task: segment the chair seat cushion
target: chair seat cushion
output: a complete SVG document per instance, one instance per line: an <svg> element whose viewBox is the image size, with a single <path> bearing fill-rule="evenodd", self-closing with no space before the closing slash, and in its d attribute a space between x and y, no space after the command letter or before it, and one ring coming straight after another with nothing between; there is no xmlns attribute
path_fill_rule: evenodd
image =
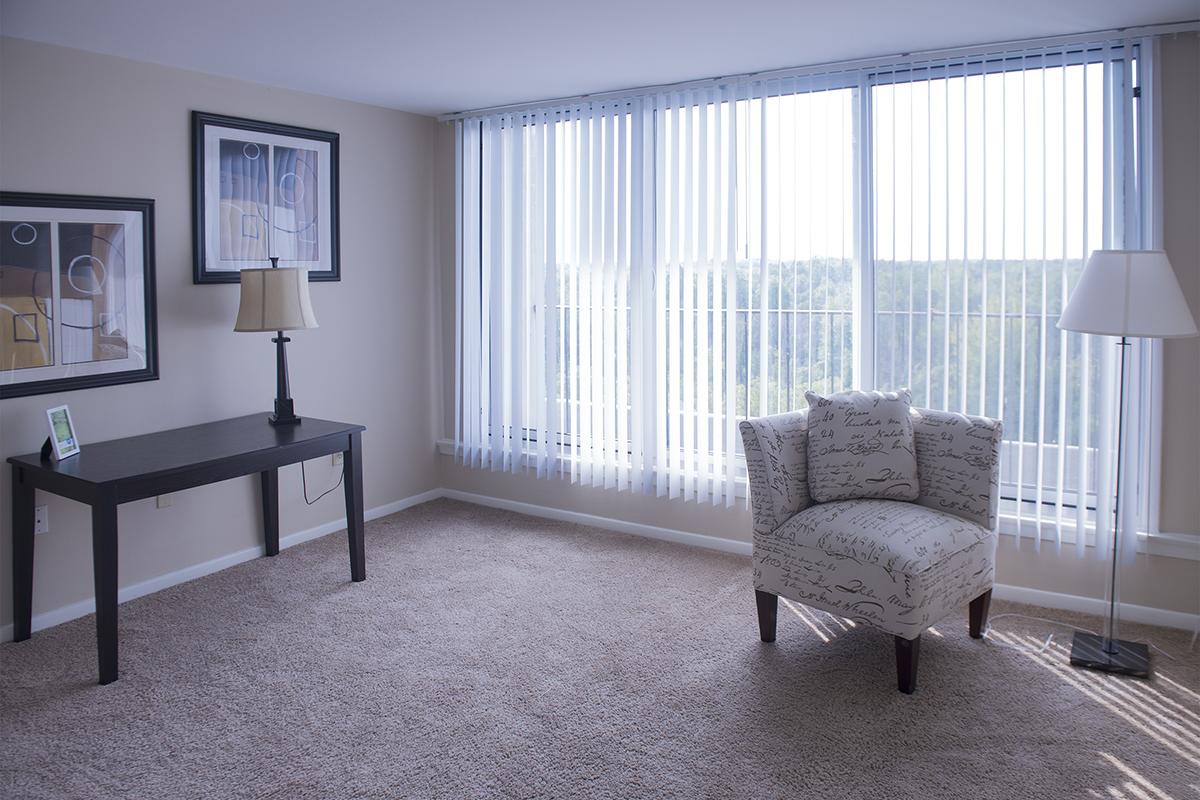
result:
<svg viewBox="0 0 1200 800"><path fill-rule="evenodd" d="M992 534L980 526L947 513L905 502L872 499L831 502L811 506L794 515L776 530L775 538L819 549L829 554L848 558L907 575L915 575L959 552L991 538Z"/></svg>
<svg viewBox="0 0 1200 800"><path fill-rule="evenodd" d="M852 500L813 505L794 515L769 534L754 536L755 587L910 639L991 587L994 576L995 534L982 527L947 513L906 502L881 500Z"/></svg>

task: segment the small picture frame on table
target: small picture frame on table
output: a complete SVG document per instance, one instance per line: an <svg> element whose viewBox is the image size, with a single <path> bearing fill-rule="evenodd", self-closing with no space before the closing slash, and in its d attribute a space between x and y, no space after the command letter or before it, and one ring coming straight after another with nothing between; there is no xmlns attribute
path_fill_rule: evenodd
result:
<svg viewBox="0 0 1200 800"><path fill-rule="evenodd" d="M59 461L78 455L80 447L68 406L64 405L48 409L46 413L50 431L50 435L42 449L42 457L48 459Z"/></svg>

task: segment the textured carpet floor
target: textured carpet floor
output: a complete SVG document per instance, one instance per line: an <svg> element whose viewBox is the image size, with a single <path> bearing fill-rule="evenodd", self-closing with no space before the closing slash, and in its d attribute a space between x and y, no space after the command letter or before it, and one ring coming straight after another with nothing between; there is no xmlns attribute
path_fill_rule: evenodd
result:
<svg viewBox="0 0 1200 800"><path fill-rule="evenodd" d="M1148 683L1068 669L1063 635L1042 656L1003 647L1003 642L1036 646L1053 627L1010 617L995 618L995 640L969 639L965 611L923 638L918 692L908 697L895 691L892 638L867 628L848 629L826 614L780 604L779 641L765 646L757 638L748 559L439 500L372 523L367 530L368 581L350 584L344 535L334 535L121 605L121 680L104 688L96 685L93 621L89 616L0 647L0 794L5 798L679 798L1197 797L1200 792L1200 660L1184 632L1129 625L1127 635L1151 639L1175 658L1157 657L1158 673ZM1093 628L1098 619L996 602L992 615L1015 611L1051 615Z"/></svg>

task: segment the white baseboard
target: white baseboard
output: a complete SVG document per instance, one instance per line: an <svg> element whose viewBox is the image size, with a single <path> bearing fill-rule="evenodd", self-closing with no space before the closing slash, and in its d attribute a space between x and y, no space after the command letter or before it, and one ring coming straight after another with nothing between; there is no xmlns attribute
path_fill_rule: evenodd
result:
<svg viewBox="0 0 1200 800"><path fill-rule="evenodd" d="M451 489L434 489L364 511L365 520L373 520L433 500L444 498L550 519L746 556L751 555L751 542L729 539L527 503ZM262 547L252 547L122 588L118 591L118 601L122 603L260 557ZM1104 614L1105 606L1103 599L1071 595L997 583L994 590L995 598L1057 609L1097 614ZM1123 620L1191 630L1200 625L1200 615L1123 603L1121 614ZM32 620L32 630L41 630L95 612L94 598L35 615ZM280 537L280 548L284 549L346 528L344 518ZM0 641L12 640L13 625L0 626Z"/></svg>
<svg viewBox="0 0 1200 800"><path fill-rule="evenodd" d="M169 587L211 574L235 565L261 557L264 553L261 545L248 548L118 589L118 602L121 603L150 594ZM35 615L32 619L32 631L39 631L95 612L95 599L92 598ZM345 529L346 522L344 517L318 526L279 537L281 550ZM435 489L367 510L363 514L366 520L373 520L440 497L442 491ZM0 626L0 642L12 641L13 624Z"/></svg>
<svg viewBox="0 0 1200 800"><path fill-rule="evenodd" d="M631 522L455 490L447 489L441 492L443 497L550 519L587 525L625 533L684 544L693 545L735 554L749 556L752 549L751 543ZM996 584L993 595L998 599L1032 604L1050 608L1104 615L1107 606L1103 599L1064 594L1010 585ZM1192 630L1200 623L1200 616L1181 612L1123 603L1121 603L1121 619L1129 621Z"/></svg>
<svg viewBox="0 0 1200 800"><path fill-rule="evenodd" d="M1107 612L1107 602L1101 598L1085 597L1004 584L995 584L992 596L997 599L1023 603L1056 609L1094 614L1104 616ZM1200 615L1125 603L1121 603L1120 620L1190 630L1195 630L1200 623Z"/></svg>
<svg viewBox="0 0 1200 800"><path fill-rule="evenodd" d="M443 489L442 497L549 519L592 526L635 535L742 555L750 556L752 547L750 542L742 541L625 521L618 519L526 503L450 489Z"/></svg>

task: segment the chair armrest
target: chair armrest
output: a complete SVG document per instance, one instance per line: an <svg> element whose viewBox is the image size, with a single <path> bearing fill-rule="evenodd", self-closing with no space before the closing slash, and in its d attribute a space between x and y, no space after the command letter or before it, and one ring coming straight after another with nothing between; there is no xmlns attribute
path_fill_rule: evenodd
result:
<svg viewBox="0 0 1200 800"><path fill-rule="evenodd" d="M796 513L811 504L807 481L807 410L745 420L739 426L746 458L755 535L768 534Z"/></svg>
<svg viewBox="0 0 1200 800"><path fill-rule="evenodd" d="M913 422L919 485L918 504L953 514L990 530L995 530L998 522L1000 452L1003 424L998 420L949 412L913 408Z"/></svg>

